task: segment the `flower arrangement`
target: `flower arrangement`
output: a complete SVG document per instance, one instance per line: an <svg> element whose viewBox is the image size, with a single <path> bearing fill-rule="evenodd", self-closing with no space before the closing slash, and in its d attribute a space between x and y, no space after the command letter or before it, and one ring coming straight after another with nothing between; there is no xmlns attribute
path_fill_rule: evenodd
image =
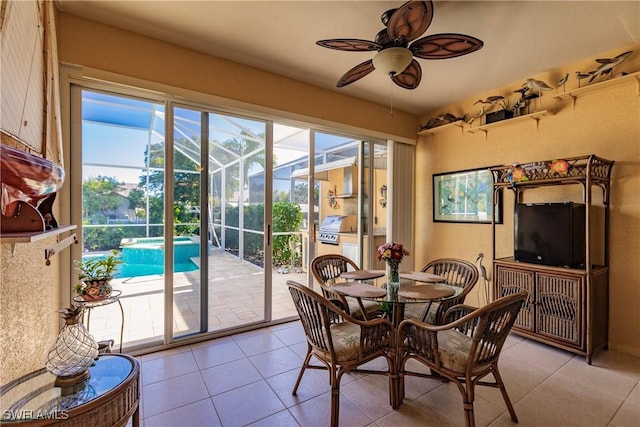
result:
<svg viewBox="0 0 640 427"><path fill-rule="evenodd" d="M398 267L400 263L405 256L409 256L409 251L401 243L393 242L388 242L379 246L377 250L377 259L380 261L385 261L387 265L387 288L388 296L392 296L397 294L399 286L399 276Z"/></svg>
<svg viewBox="0 0 640 427"><path fill-rule="evenodd" d="M402 243L391 242L387 242L379 246L377 252L378 252L377 257L378 260L387 262L389 264L399 264L402 260L404 256L408 256L410 255L409 251L405 248Z"/></svg>

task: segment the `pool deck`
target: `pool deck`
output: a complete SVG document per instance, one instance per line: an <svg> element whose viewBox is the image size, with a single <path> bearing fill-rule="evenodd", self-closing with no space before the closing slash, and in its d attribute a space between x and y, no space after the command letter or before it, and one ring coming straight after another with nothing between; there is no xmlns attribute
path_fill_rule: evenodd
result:
<svg viewBox="0 0 640 427"><path fill-rule="evenodd" d="M221 250L213 250L209 258L209 278L208 329L212 332L220 331L264 320L264 277L262 269ZM113 288L123 291L120 299L124 312L123 350L134 349L152 342L159 344L164 333L164 275L151 275L130 278L112 279ZM200 270L174 274L174 336L181 336L198 332L200 328ZM96 340L115 339L114 349L119 349L121 318L121 314L118 304L109 304L92 309L89 327L91 332ZM272 319L290 318L297 315L286 285L286 280L295 280L302 283L307 282L307 273L278 274L274 269L272 277Z"/></svg>

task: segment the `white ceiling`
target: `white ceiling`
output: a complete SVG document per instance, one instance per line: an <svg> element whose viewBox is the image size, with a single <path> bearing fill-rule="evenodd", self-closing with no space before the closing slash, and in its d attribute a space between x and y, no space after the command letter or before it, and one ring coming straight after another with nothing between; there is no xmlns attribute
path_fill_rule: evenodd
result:
<svg viewBox="0 0 640 427"><path fill-rule="evenodd" d="M391 84L388 77L374 72L349 86L337 89L336 82L350 68L374 56L372 52L347 52L321 48L314 43L318 40L332 38L356 38L372 40L383 27L379 17L385 10L402 6L402 1L82 1L56 0L59 10L170 42L179 45L259 68L341 93L388 105L392 89L394 108L421 115L438 108L527 78L572 62L598 57L602 53L640 42L640 1L435 1L433 22L424 35L448 32L468 34L484 40L484 47L475 53L452 59L433 61L418 59L423 71L422 82L416 90L407 90Z"/></svg>

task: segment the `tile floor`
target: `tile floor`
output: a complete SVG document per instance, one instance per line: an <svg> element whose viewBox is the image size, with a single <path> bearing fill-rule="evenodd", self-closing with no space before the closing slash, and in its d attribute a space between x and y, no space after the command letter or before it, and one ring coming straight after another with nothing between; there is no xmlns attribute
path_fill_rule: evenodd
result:
<svg viewBox="0 0 640 427"><path fill-rule="evenodd" d="M174 427L223 426L329 426L329 393L328 374L323 371L306 371L296 397L290 394L306 350L305 336L298 321L141 356L142 375L141 424L145 427L168 426ZM640 359L612 351L604 351L595 356L591 367L582 357L511 335L503 350L500 365L502 374L522 427L544 426L623 427L640 425ZM341 392L340 426L464 426L461 398L454 385L426 379L408 378L404 404L397 411L389 407L386 376L351 374L343 376ZM479 386L476 395L475 413L477 426L513 426L498 390ZM381 359L370 363L373 367L380 366Z"/></svg>

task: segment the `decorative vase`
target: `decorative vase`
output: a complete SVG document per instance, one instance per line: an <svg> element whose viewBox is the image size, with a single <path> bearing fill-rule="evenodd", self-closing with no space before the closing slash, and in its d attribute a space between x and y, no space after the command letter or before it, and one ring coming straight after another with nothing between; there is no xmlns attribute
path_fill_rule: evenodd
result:
<svg viewBox="0 0 640 427"><path fill-rule="evenodd" d="M89 377L89 372L87 368L93 364L98 355L98 345L80 320L83 312L83 308L78 306L73 306L62 311L65 323L54 345L49 352L47 356L46 369L57 377L56 382L57 386L65 387L83 381Z"/></svg>
<svg viewBox="0 0 640 427"><path fill-rule="evenodd" d="M95 301L104 299L109 298L111 294L113 289L109 282L110 279L90 280L85 281L86 287L83 292L82 296L85 301Z"/></svg>
<svg viewBox="0 0 640 427"><path fill-rule="evenodd" d="M387 296L390 298L397 296L399 288L399 278L398 263L394 262L387 262Z"/></svg>

